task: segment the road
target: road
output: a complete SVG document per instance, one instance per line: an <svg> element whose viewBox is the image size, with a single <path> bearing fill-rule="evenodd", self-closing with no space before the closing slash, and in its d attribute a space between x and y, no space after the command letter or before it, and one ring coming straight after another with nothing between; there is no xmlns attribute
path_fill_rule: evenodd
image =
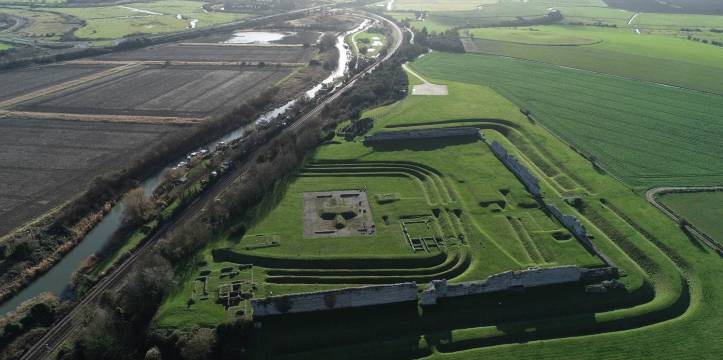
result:
<svg viewBox="0 0 723 360"><path fill-rule="evenodd" d="M233 181L244 174L246 167L242 166L231 172L216 183L200 196L195 199L176 217L164 225L147 241L133 252L126 260L100 280L76 305L70 313L54 324L43 337L24 354L21 360L42 359L57 352L62 344L83 328L83 316L86 306L96 302L104 291L109 290L122 283L121 279L131 270L134 263L165 235L177 225L182 223L201 211L206 204L211 201L224 191ZM388 23L395 30L395 41L384 58L379 59L364 71L356 75L344 86L334 90L329 96L287 128L283 132L295 131L321 112L323 108L351 89L359 78L370 73L381 63L388 60L399 48L403 40L402 30L394 23L384 18L371 14L366 15Z"/></svg>
<svg viewBox="0 0 723 360"><path fill-rule="evenodd" d="M657 201L657 196L665 193L676 192L687 192L710 191L723 191L723 187L719 186L714 187L662 187L650 189L645 193L646 200L677 223L680 223L681 217L671 209L665 205ZM689 224L685 226L690 233L720 255L723 256L723 246L702 231L697 228L692 224Z"/></svg>

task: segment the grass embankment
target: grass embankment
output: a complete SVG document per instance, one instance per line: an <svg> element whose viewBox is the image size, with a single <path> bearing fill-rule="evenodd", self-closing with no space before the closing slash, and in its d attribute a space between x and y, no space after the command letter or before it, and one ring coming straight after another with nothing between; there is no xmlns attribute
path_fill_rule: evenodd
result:
<svg viewBox="0 0 723 360"><path fill-rule="evenodd" d="M714 192L698 192L670 193L661 195L658 200L714 239L719 242L723 242L723 227L720 220L723 219L723 191L716 191Z"/></svg>
<svg viewBox="0 0 723 360"><path fill-rule="evenodd" d="M378 308L330 314L324 313L268 319L253 351L260 357L290 352L289 358L354 357L356 353L384 358L433 356L440 357L480 358L478 354L470 355L473 349L502 344L511 344L489 349L504 354L510 349L526 349L531 340L632 328L676 318L666 323L679 323L702 304L700 280L691 274L689 262L671 249L681 247L687 255L707 257L711 255L690 244L686 237L665 217L615 180L594 171L589 163L552 136L544 128L532 124L520 114L517 108L487 88L477 85L452 82L439 78L429 78L436 83L446 83L450 88L450 97L410 97L399 103L369 111L363 115L376 119L375 130L467 124L481 126L486 135L502 142L528 164L544 181L546 199L581 217L601 249L613 258L627 276L622 279L628 292L593 295L577 290L555 288L529 292L523 296L488 296L450 300L424 312L420 318L413 307ZM469 198L476 196L475 185L481 183L486 191L497 189L495 183L471 170L452 172L451 183ZM573 175L564 183L577 185L565 195L580 196L584 204L578 212L560 201L560 186L555 179ZM317 156L331 152L338 158L352 154L332 150L354 145L345 143L323 147ZM435 149L431 147L408 150L408 156L434 157L434 153L446 147ZM504 232L486 225L481 227L496 239L511 239ZM444 157L451 167L455 158L465 158L471 154L456 148L456 156ZM456 177L471 171L476 180L472 184ZM483 250L480 255L483 263L497 255ZM552 352L549 357L575 358L563 352ZM490 164L475 156L476 167L485 168ZM600 355L600 350L581 347L575 354L586 351ZM701 317L716 311L712 301ZM376 155L378 151L358 153L363 158ZM688 277L688 285L684 284L683 275ZM470 214L472 218L479 219L478 214ZM696 322L686 321L686 326Z"/></svg>
<svg viewBox="0 0 723 360"><path fill-rule="evenodd" d="M156 324L161 327L210 325L235 316L233 309L229 312L213 302L213 291L222 283L236 278L223 277L223 268L235 268L240 263L255 263L254 276L262 285L257 296L369 283L385 283L414 280L422 284L436 278L445 278L457 281L481 279L494 273L533 266L571 265L596 266L601 264L600 260L589 254L571 236L555 239L567 231L542 211L520 183L481 142L410 142L398 148L368 148L358 141L348 142L339 139L340 143L324 145L298 175L282 186L257 211L243 236L223 236L205 250L194 265L189 265L184 281L177 291L160 309ZM527 121L512 104L485 88L457 84L454 89L456 94L484 92L481 101L470 107L470 101L461 96L428 98L416 97L397 105L370 111L367 115L378 119L374 131L381 131L387 126L411 126L411 120L424 121L429 115L430 106L441 106L446 111L435 110L433 119L467 119L477 114L511 119L509 128L492 121L472 121L472 125L506 132L515 131L514 141L535 148L514 127L514 123ZM303 237L304 193L309 192L366 188L376 229L375 236L329 237ZM411 217L432 219L432 232L446 243L445 256L438 259L439 251L414 253L402 234L400 220ZM562 188L555 179L543 185L553 202L569 213L575 212L558 197ZM196 299L194 289L203 282L194 280L207 270L210 274L206 287L212 295L209 300ZM623 266L631 275L625 280L632 290L642 287L643 279L631 263ZM214 258L213 249L229 249L239 260L234 263ZM489 136L514 147L506 138L491 130ZM194 297L195 304L188 307L186 300ZM564 182L568 187L574 182L569 179ZM606 251L617 251L606 245ZM237 276L250 276L248 271Z"/></svg>
<svg viewBox="0 0 723 360"><path fill-rule="evenodd" d="M723 94L723 51L717 47L680 38L654 34L639 35L628 29L611 29L577 26L539 26L524 28L475 29L463 31L463 35L468 31L475 36L473 48L468 46L469 51L527 59L637 79Z"/></svg>
<svg viewBox="0 0 723 360"><path fill-rule="evenodd" d="M504 143L542 178L547 199L570 213L578 214L594 236L599 247L613 258L627 276L623 280L629 292L615 292L604 295L586 294L578 288L559 288L528 292L525 296L500 295L451 300L418 316L414 307L393 307L335 313L292 316L266 320L253 349L256 356L288 354L292 358L331 357L361 353L386 358L398 355L413 357L454 352L527 339L541 338L639 326L675 317L684 312L690 301L679 270L653 242L660 242L658 228L663 227L663 234L676 229L672 223L614 180L596 173L586 161L540 127L530 124L514 105L482 86L433 79L450 85L450 97L411 97L401 102L364 113L377 121L374 131L423 126L447 126L463 124L479 126L486 135ZM449 207L464 209L464 227L473 259L468 270L456 280L477 278L490 269L510 262L527 263L535 256L546 256L541 246L558 246L554 239L538 236L549 232L531 228L552 220L523 210L515 196L527 196L521 186L481 144L439 143L435 146L406 144L399 149L368 149L355 142L322 146L314 160L339 161L359 167L380 157L398 156L407 161L432 163L454 198ZM159 314L157 326L186 326L200 322L209 326L234 316L207 302L194 309L201 312L185 310L185 299L192 289L189 281L166 303ZM299 195L294 189L299 180L294 180L287 188L279 206L271 206L266 219L283 219L289 216L282 200L290 196L289 208L293 209ZM656 231L648 233L650 222L642 222L645 235L599 201L603 197L626 217L636 219L650 217ZM501 214L491 204L486 208L478 204L486 200L505 198L498 190L504 185L513 197ZM564 194L580 196L586 206L578 212L560 200L564 188L560 181L569 188ZM688 246L687 240L677 234L666 238L675 245ZM325 288L321 286L301 285L291 291ZM526 230L529 239L515 233L520 227ZM194 270L189 272L189 280L198 273ZM532 238L533 247L524 245ZM264 276L263 268L255 276ZM368 190L374 192L370 179ZM661 244L669 252L669 244ZM409 200L402 194L401 202Z"/></svg>
<svg viewBox="0 0 723 360"><path fill-rule="evenodd" d="M413 69L430 80L442 79L489 85L519 105L532 111L535 118L577 149L598 162L606 169L637 190L666 185L715 185L723 182L723 159L718 155L719 140L723 133L723 125L719 120L723 105L718 96L660 86L518 60L482 55L453 55L436 53L425 57L414 63Z"/></svg>
<svg viewBox="0 0 723 360"><path fill-rule="evenodd" d="M356 284L410 281L427 282L436 278L463 280L479 279L505 270L520 269L535 265L546 266L577 264L585 266L600 265L600 261L589 254L573 239L556 240L553 234L567 231L535 206L534 200L484 145L479 142L464 144L453 143L437 148L418 143L419 148L372 151L358 142L345 142L340 144L324 146L306 167L259 210L254 223L242 238L232 236L218 241L205 251L199 266L193 266L178 293L164 305L159 313L158 327L205 325L233 316L211 301L198 301L187 310L186 299L194 292L195 276L206 270L214 274L206 287L213 290L222 282L220 269L236 266L232 263L213 261L212 249L227 248L250 259L239 263L257 263L253 275L264 284L258 296L329 288L329 284ZM329 237L303 238L304 192L355 189L366 188L376 229L375 236ZM414 253L402 234L400 220L411 217L432 219L433 232L447 245L444 257L437 261L438 251ZM279 246L255 247L271 241L278 241ZM391 195L394 201L383 201L381 195ZM519 204L533 204L533 209ZM189 323L189 318L202 319Z"/></svg>
<svg viewBox="0 0 723 360"><path fill-rule="evenodd" d="M75 36L84 39L115 39L134 34L155 34L179 31L190 28L192 20L197 19L197 27L201 28L213 25L240 20L248 16L247 14L212 12L206 12L202 7L203 3L194 1L174 0L163 0L149 3L131 3L120 6L75 8L59 8L57 11L74 16L86 21L86 25L75 32ZM178 19L179 14L182 18Z"/></svg>

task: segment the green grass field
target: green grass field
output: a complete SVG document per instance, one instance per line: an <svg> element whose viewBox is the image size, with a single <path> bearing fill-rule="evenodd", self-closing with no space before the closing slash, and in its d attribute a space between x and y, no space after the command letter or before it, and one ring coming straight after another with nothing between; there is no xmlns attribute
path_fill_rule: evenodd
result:
<svg viewBox="0 0 723 360"><path fill-rule="evenodd" d="M249 15L233 13L207 12L203 10L201 2L178 0L163 0L148 3L132 3L119 6L103 7L71 8L58 8L57 11L77 17L87 22L85 26L75 32L76 37L84 39L117 39L128 35L141 33L154 34L178 31L190 28L191 20L198 19L197 26L201 28L217 24L241 20ZM183 19L178 19L176 15L181 15Z"/></svg>
<svg viewBox="0 0 723 360"><path fill-rule="evenodd" d="M715 185L723 182L723 160L718 154L719 142L723 129L720 119L723 109L720 97L590 73L523 61L483 55L455 55L435 53L414 63L414 70L433 82L444 79L487 85L508 97L521 107L531 110L535 118L577 149L600 162L603 167L635 189L642 190L652 186L675 185Z"/></svg>
<svg viewBox="0 0 723 360"><path fill-rule="evenodd" d="M36 9L12 7L13 8L4 7L0 7L0 13L8 14L21 17L27 19L27 24L15 33L22 37L47 41L59 40L60 36L74 28L80 27L80 21L75 21L72 19L66 18L52 10L44 9Z"/></svg>
<svg viewBox="0 0 723 360"><path fill-rule="evenodd" d="M723 219L723 191L715 192L668 193L661 196L657 199L711 237L719 242L723 242L723 226L721 226L721 219Z"/></svg>
<svg viewBox="0 0 723 360"><path fill-rule="evenodd" d="M627 29L603 29L592 27L539 26L533 31L522 29L478 29L468 30L474 35L473 44L467 47L469 51L521 58L605 73L642 80L664 83L689 88L723 94L723 51L718 47L669 36L650 34L639 35ZM589 40L589 45L573 46L553 46L561 44L577 45Z"/></svg>
<svg viewBox="0 0 723 360"><path fill-rule="evenodd" d="M677 358L702 356L692 344L706 340L705 355L723 352L710 329L715 327L721 314L716 305L722 290L715 279L722 274L714 254L691 243L670 220L611 177L596 173L590 164L544 128L527 120L514 104L485 86L432 77L433 82L448 84L450 96L410 97L400 102L363 113L376 120L373 132L410 128L466 125L479 126L486 137L500 141L522 159L542 179L546 199L581 217L601 249L613 259L625 274L626 293L586 294L578 288L541 289L521 295L496 295L450 300L419 315L415 307L399 306L267 318L254 338L250 357L299 359L324 358L476 358L491 356L506 358L616 358L610 347L635 358L659 357L655 349L662 347ZM376 175L360 178L357 172L366 167L382 172L377 162L396 159L426 165L445 175L439 180L423 180L419 194L430 193L435 182L438 195L444 183L451 194L447 207L463 209L464 227L472 260L467 270L455 280L475 279L497 267L534 262L533 256L545 257L543 231L529 231L535 224L545 229L545 216L514 205L518 199L500 213L475 203L502 197L498 186L509 186L512 196L528 197L519 183L478 143L405 144L401 147L369 149L356 142L341 142L322 146L299 177L279 186L279 190L258 212L260 221L254 223L246 234L273 234L281 243L280 247L252 250L281 254L286 243L304 239L286 239L285 231L291 227L298 234L300 224L287 220L299 215L300 192L313 189L348 187L362 182L370 193L395 191L399 200L388 205L372 205L375 220L385 212L385 206L428 208L427 200L412 200L409 195L418 180L393 183ZM214 304L197 302L186 311L186 300L195 282L186 281L159 311L155 326L169 327L208 326L235 317ZM325 288L335 285L283 285L271 283L261 289L259 294L280 293ZM205 251L201 265L189 266L187 280L194 279L200 269L210 269L213 274L221 274L219 267L233 267L234 263L208 264L210 250ZM253 238L221 239L212 247L242 246ZM524 239L515 233L521 224L539 250L530 253ZM310 245L296 248L304 257L314 253L314 248L336 250L334 245ZM256 268L254 276L274 277L289 270ZM580 196L584 205L575 210L562 201L562 196ZM336 177L328 182L318 174L329 174L329 168L344 168L351 176L335 173ZM673 340L683 336L687 349L678 349ZM415 69L428 69L427 64L415 64ZM384 244L385 251L392 251L394 244Z"/></svg>
<svg viewBox="0 0 723 360"><path fill-rule="evenodd" d="M503 117L518 126L517 130L502 132L482 130L488 135L514 146L537 170L546 174L545 181L557 191L564 186L553 179L569 178L562 183L576 185L574 190L565 191L582 197L586 206L580 213L603 233L595 235L597 241L628 274L644 273L646 286L628 284L629 296L636 300L616 310L614 297L592 298L578 294L565 297L563 292L530 293L521 298L478 297L450 302L433 311L425 311L421 318L412 309L398 308L362 310L342 313L293 316L266 320L254 354L260 357L289 353L279 358L303 359L345 357L473 359L490 357L509 359L529 358L558 359L659 358L661 352L674 358L717 358L723 351L716 334L708 329L719 327L721 312L717 305L723 290L716 279L722 272L716 255L689 241L670 220L612 178L597 174L585 160L542 128L522 118L516 108L487 88L478 85L459 83L435 76L434 82L450 85L450 97L411 97L401 102L364 113L378 120L375 129L417 126L446 126L450 124L496 124L489 119ZM581 305L572 298L588 304L587 311L575 312ZM602 310L591 303L608 302ZM565 316L557 312L566 307Z"/></svg>
<svg viewBox="0 0 723 360"><path fill-rule="evenodd" d="M13 48L13 46L8 44L2 43L0 43L0 51L4 51Z"/></svg>
<svg viewBox="0 0 723 360"><path fill-rule="evenodd" d="M410 143L409 148L373 150L358 142L347 142L322 147L311 162L264 206L243 237L230 237L219 240L211 248L230 250L264 265L255 267L255 277L266 280L259 296L325 288L372 281L391 282L416 279L419 283L443 276L458 281L479 279L502 271L537 266L571 265L596 266L601 264L600 260L586 252L574 238L559 240L552 235L568 232L534 205L532 198L482 142L475 141L470 143L450 143L446 146L427 146L421 143ZM304 192L366 188L376 229L375 236L329 237L303 237ZM202 257L207 265L189 271L183 287L160 310L157 325L162 327L209 325L232 316L221 307L205 300L187 309L186 300L193 291L194 277L205 269L218 274L221 268L233 266L226 261L216 261L208 249ZM431 219L432 231L445 245L441 253L437 250L414 252L401 232L401 220L411 218ZM341 260L354 266L378 259L394 259L397 264L409 263L408 270L371 269L347 275L323 276L321 270L313 270L316 262ZM296 266L311 267L315 277L292 270ZM411 264L414 259L438 264L431 267ZM301 287L295 283L300 277L309 280ZM262 247L272 241L278 241L279 246ZM379 200L390 194L394 200L389 202ZM283 265L291 261L302 262L295 265ZM220 282L209 282L211 289ZM443 254L446 259L434 260Z"/></svg>
<svg viewBox="0 0 723 360"><path fill-rule="evenodd" d="M453 0L455 1L447 0L395 0L392 10L408 10L431 11L455 11L474 10L481 5L498 4L499 0Z"/></svg>
<svg viewBox="0 0 723 360"><path fill-rule="evenodd" d="M614 259L628 276L625 280L629 293L625 296L591 296L564 289L533 291L521 297L493 296L451 300L419 316L415 308L397 307L292 316L266 319L252 350L253 357L270 357L296 359L327 358L361 358L371 356L383 358L433 358L474 359L490 356L505 358L591 358L656 358L660 346L677 358L698 358L721 353L723 349L708 328L717 326L720 313L716 304L722 290L715 280L721 271L713 254L691 243L665 216L613 179L596 173L586 161L542 128L521 117L516 107L486 87L434 78L436 83L443 82L450 86L450 97L411 97L399 103L372 110L364 114L377 120L374 131L414 127L474 124L490 126L482 132L520 151L519 155L544 177L549 198L565 187L556 180L568 177L563 183L577 185L564 193L581 196L585 205L580 214L591 223L597 244ZM682 336L688 347L682 350L672 341ZM707 341L701 351L690 350L696 341ZM353 146L347 143L322 148L317 156L337 146ZM507 127L493 120L500 117L508 119ZM345 156L342 152L333 151L334 157ZM466 152L459 152L458 157L467 157ZM359 153L366 158L375 153ZM692 265L693 259L706 260Z"/></svg>
<svg viewBox="0 0 723 360"><path fill-rule="evenodd" d="M543 26L544 27L508 28L480 28L467 30L463 31L464 34L478 39L492 40L531 45L554 45L558 46L573 45L588 45L597 43L603 41L593 33L584 33L576 31L570 28L559 27Z"/></svg>

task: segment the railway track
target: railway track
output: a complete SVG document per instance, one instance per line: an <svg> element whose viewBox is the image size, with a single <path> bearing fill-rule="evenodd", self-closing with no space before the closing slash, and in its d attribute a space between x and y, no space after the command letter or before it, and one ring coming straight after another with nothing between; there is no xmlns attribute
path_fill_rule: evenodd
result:
<svg viewBox="0 0 723 360"><path fill-rule="evenodd" d="M83 311L89 305L96 302L104 292L120 284L123 277L129 272L136 261L177 225L187 220L202 210L204 206L218 196L236 179L244 174L248 166L242 166L231 172L214 184L211 188L195 199L173 219L164 225L148 240L140 246L124 261L100 280L76 305L66 316L52 325L46 334L23 355L21 360L31 360L47 358L56 353L64 343L80 330L84 324ZM379 64L390 59L399 48L404 38L401 29L393 22L383 17L372 14L366 14L366 16L385 22L395 31L395 42L389 49L386 56L378 60L363 71L351 78L346 85L332 91L326 98L282 132L295 131L317 115L327 106L353 87L360 78L374 71Z"/></svg>

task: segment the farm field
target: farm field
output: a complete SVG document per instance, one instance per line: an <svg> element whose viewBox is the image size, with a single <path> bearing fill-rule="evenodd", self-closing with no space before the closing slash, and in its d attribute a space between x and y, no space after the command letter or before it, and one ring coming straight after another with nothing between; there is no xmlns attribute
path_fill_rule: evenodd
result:
<svg viewBox="0 0 723 360"><path fill-rule="evenodd" d="M497 4L500 0L459 0L455 1L445 0L395 0L392 9L395 10L408 10L431 11L453 11L476 10L478 6L482 6L492 4Z"/></svg>
<svg viewBox="0 0 723 360"><path fill-rule="evenodd" d="M313 49L207 45L181 45L176 43L61 63L0 72L0 114L0 120L4 122L2 136L8 139L3 145L0 169L5 187L2 191L3 234L47 212L68 200L95 177L118 169L154 144L182 128L186 124L227 111L282 81L286 85L279 95L284 98L294 96L309 85L309 80L327 77L325 70L300 66L256 66L256 62L299 61L306 65L310 59L319 56ZM37 140L31 137L34 130L39 134ZM93 138L97 143L81 145ZM241 62L248 62L249 66L241 67Z"/></svg>
<svg viewBox="0 0 723 360"><path fill-rule="evenodd" d="M716 13L723 14L723 4L716 0L670 0L666 1L650 0L603 0L608 6L617 8L626 9L633 11L671 13Z"/></svg>
<svg viewBox="0 0 723 360"><path fill-rule="evenodd" d="M677 357L720 354L723 350L709 329L715 326L721 313L716 304L723 292L716 279L722 274L715 255L691 243L673 222L613 178L597 173L588 162L541 126L524 117L517 106L485 86L429 76L428 81L449 86L449 96L411 96L400 102L367 111L361 116L375 119L372 134L387 131L466 125L478 127L487 139L499 141L516 155L542 180L545 199L580 217L596 243L627 275L620 280L627 286L623 293L589 294L574 286L529 290L523 294L497 294L445 300L419 314L416 305L399 305L263 318L251 346L250 358L431 358L474 359L489 355L507 359L526 357L591 359L605 357L611 346L637 358L657 358L660 347ZM404 251L385 230L384 215L413 207L418 212L428 212L424 194L444 193L445 186L451 196L444 208L462 210L462 227L471 259L468 269L452 281L473 280L515 258L526 266L525 246L515 234L520 228L505 222L522 223L524 228L547 218L519 205L528 195L517 180L479 143L450 141L427 143L410 140L392 147L365 147L359 139L349 142L337 137L333 143L322 146L297 176L287 181L256 211L244 236L222 236L187 269L187 279L157 313L155 327L212 326L240 315L214 304L214 288L230 277L249 279L248 271L238 270L236 262L213 262L213 248L233 248L238 254L263 254L252 259L270 258L281 262L321 256L348 248L344 253L371 256L370 250L401 255ZM357 188L361 182L370 198L393 202L382 204L369 200L380 239L393 239L372 249L363 246L377 239L359 238L364 243L332 244L357 238L305 238L301 235L302 194L309 191ZM322 276L319 270L270 269L253 266L260 296L331 288L336 284L314 284L308 280L290 286L278 283L294 276ZM420 182L378 177L380 172L400 166L404 161L440 174L440 180L421 180L420 200L414 200L414 189ZM211 279L206 284L211 298L187 305L187 298L198 288L197 276L207 270ZM561 197L580 197L580 204L571 207ZM705 353L689 349L699 341L706 341ZM506 199L507 207L487 203L483 200ZM533 235L531 244L542 245L545 241ZM423 68L433 72L429 65L413 64L415 70ZM357 174L366 167L373 169L362 178ZM507 196L498 191L501 185L510 187ZM252 258L239 258L244 264ZM295 243L311 244L298 248Z"/></svg>
<svg viewBox="0 0 723 360"><path fill-rule="evenodd" d="M173 32L192 28L191 21L197 20L194 26L201 28L217 24L241 20L249 16L247 14L212 12L203 11L202 2L179 0L162 0L146 3L130 3L117 6L77 8L58 8L56 11L76 17L85 21L86 25L75 31L74 35L81 39L99 40L104 39L115 39L137 34L153 34ZM181 20L177 16L181 14Z"/></svg>
<svg viewBox="0 0 723 360"><path fill-rule="evenodd" d="M558 27L546 27L510 28L480 28L464 30L463 33L476 39L480 39L500 41L526 45L539 45L570 46L590 45L603 41L592 32L587 34L575 31L568 28Z"/></svg>
<svg viewBox="0 0 723 360"><path fill-rule="evenodd" d="M719 141L723 128L719 118L723 111L723 104L718 96L654 85L525 61L482 55L457 55L434 53L414 63L412 69L434 83L437 78L490 86L516 103L532 112L535 119L634 189L643 190L650 187L672 185L715 185L723 182L723 176L720 172L722 160L718 154ZM574 97L564 95L573 93Z"/></svg>
<svg viewBox="0 0 723 360"><path fill-rule="evenodd" d="M680 38L650 34L638 35L629 30L601 29L588 27L540 26L536 27L512 29L506 28L464 30L472 34L475 38L465 40L467 51L521 58L616 75L636 79L664 83L687 88L723 94L723 78L720 74L723 67L723 52L717 47Z"/></svg>
<svg viewBox="0 0 723 360"><path fill-rule="evenodd" d="M202 117L227 111L235 105L251 99L259 93L259 89L265 89L275 84L290 73L291 69L278 68L260 69L250 67L246 69L217 66L194 66L181 65L164 67L158 66L147 66L131 69L118 76L113 76L92 81L86 84L20 104L14 108L33 112L161 116ZM119 93L124 95L121 100L117 97Z"/></svg>
<svg viewBox="0 0 723 360"><path fill-rule="evenodd" d="M135 158L134 153L139 155L151 145L180 128L173 126L46 120L11 118L0 118L0 181L3 185L0 195L0 234L3 235L23 223L60 205L89 184L98 175L122 167Z"/></svg>
<svg viewBox="0 0 723 360"><path fill-rule="evenodd" d="M719 242L723 242L723 228L720 221L723 217L723 191L716 192L694 192L670 193L664 194L659 197L659 201L690 222L711 237Z"/></svg>
<svg viewBox="0 0 723 360"><path fill-rule="evenodd" d="M94 74L111 68L110 65L96 64L98 65L57 65L34 67L9 71L4 71L0 72L0 81L3 85L0 89L0 101L8 99L18 95L61 83L71 79Z"/></svg>
<svg viewBox="0 0 723 360"><path fill-rule="evenodd" d="M174 43L176 44L160 45L142 49L124 52L116 52L94 58L100 60L125 61L184 61L217 62L233 62L238 63L242 62L293 63L301 63L305 64L312 58L313 50L300 47L276 47L254 46L230 46L198 44L190 45L184 45L184 43Z"/></svg>

